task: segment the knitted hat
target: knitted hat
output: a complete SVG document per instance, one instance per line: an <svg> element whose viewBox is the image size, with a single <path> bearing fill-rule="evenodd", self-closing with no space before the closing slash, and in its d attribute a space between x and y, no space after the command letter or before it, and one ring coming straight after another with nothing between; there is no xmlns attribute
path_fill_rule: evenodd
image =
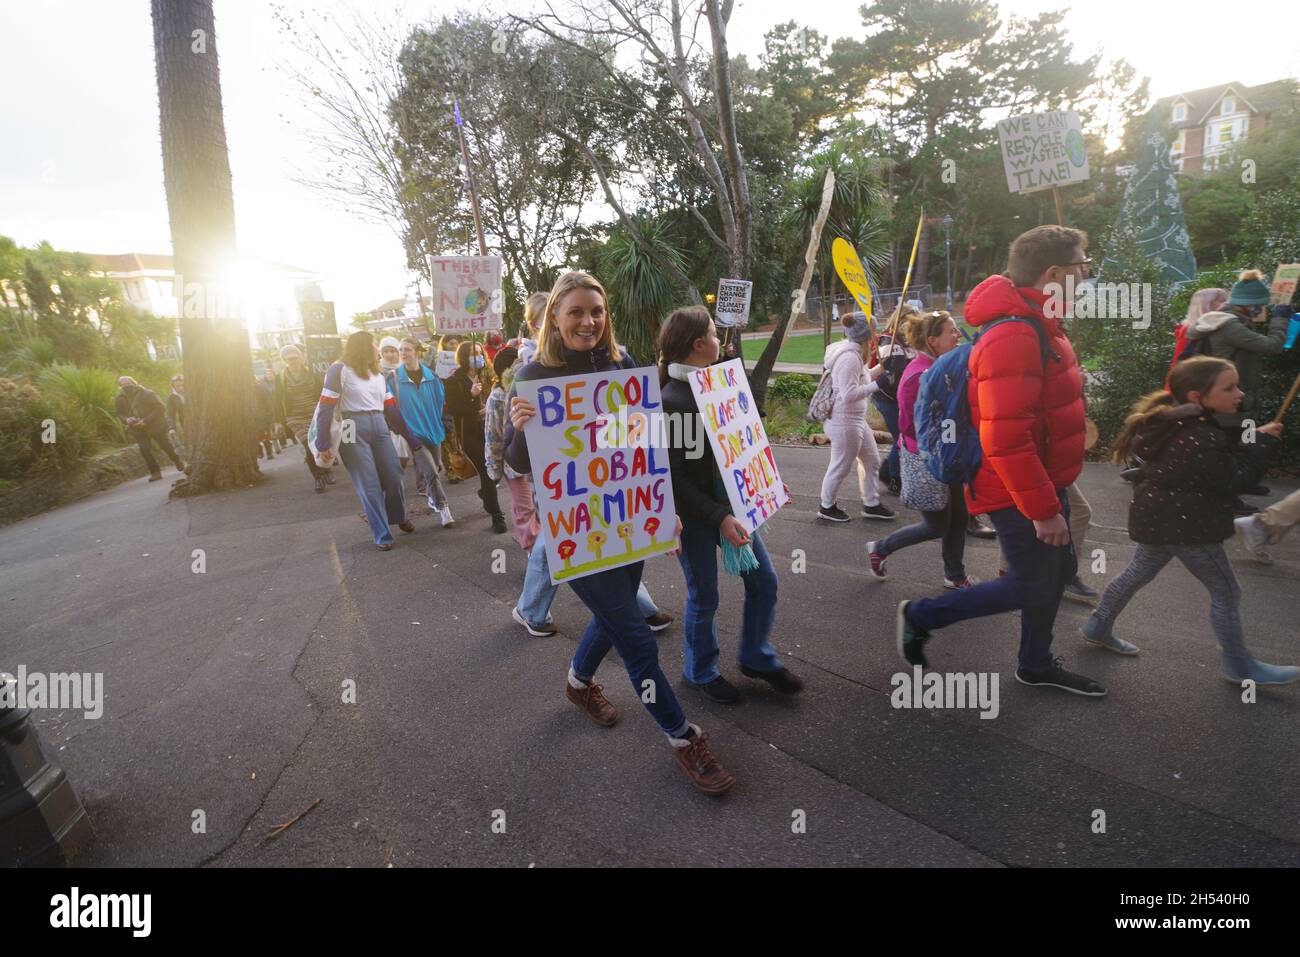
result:
<svg viewBox="0 0 1300 957"><path fill-rule="evenodd" d="M872 326L864 313L855 311L847 313L841 318L846 337L851 341L859 343L869 340L872 334Z"/></svg>
<svg viewBox="0 0 1300 957"><path fill-rule="evenodd" d="M1249 269L1241 273L1239 279L1231 288L1227 304L1233 306L1248 306L1269 304L1270 299L1270 291L1268 287L1263 281L1263 275L1259 270Z"/></svg>
<svg viewBox="0 0 1300 957"><path fill-rule="evenodd" d="M512 347L506 347L497 353L493 361L493 369L498 379L513 365L518 356L517 350Z"/></svg>
<svg viewBox="0 0 1300 957"><path fill-rule="evenodd" d="M303 351L297 346L293 344L286 344L279 349L279 356L283 361L287 361L293 358L303 358Z"/></svg>
<svg viewBox="0 0 1300 957"><path fill-rule="evenodd" d="M379 347L381 351L386 348L391 347L395 349L400 349L400 343L395 337L387 336L380 341Z"/></svg>

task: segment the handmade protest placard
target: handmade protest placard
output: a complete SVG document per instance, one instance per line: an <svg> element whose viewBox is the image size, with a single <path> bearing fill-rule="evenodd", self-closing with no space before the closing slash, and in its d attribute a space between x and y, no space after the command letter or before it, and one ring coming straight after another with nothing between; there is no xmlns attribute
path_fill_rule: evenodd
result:
<svg viewBox="0 0 1300 957"><path fill-rule="evenodd" d="M457 368L457 357L455 351L448 350L446 351L438 351L435 356L435 363L433 371L439 379L448 379L454 374Z"/></svg>
<svg viewBox="0 0 1300 957"><path fill-rule="evenodd" d="M1073 111L1053 111L1012 117L998 122L997 126L1009 190L1014 193L1027 193L1087 180L1090 174L1079 118Z"/></svg>
<svg viewBox="0 0 1300 957"><path fill-rule="evenodd" d="M544 535L551 581L556 584L639 561L674 549L676 515L657 369L652 367L516 382L516 393L538 409L524 430L532 466L539 517Z"/></svg>
<svg viewBox="0 0 1300 957"><path fill-rule="evenodd" d="M747 324L750 309L752 292L752 282L732 279L719 279L715 310L715 326L722 327L743 326Z"/></svg>
<svg viewBox="0 0 1300 957"><path fill-rule="evenodd" d="M1280 264L1275 271L1272 284L1270 288L1271 294L1270 300L1272 304L1289 304L1294 297L1298 280L1300 280L1300 264Z"/></svg>
<svg viewBox="0 0 1300 957"><path fill-rule="evenodd" d="M699 369L691 374L689 382L715 457L715 461L727 492L733 515L752 533L790 499L786 493L767 437L763 428L741 360L737 359Z"/></svg>
<svg viewBox="0 0 1300 957"><path fill-rule="evenodd" d="M853 245L841 237L836 237L832 244L832 258L837 273L866 316L871 317L871 293L866 272Z"/></svg>
<svg viewBox="0 0 1300 957"><path fill-rule="evenodd" d="M502 328L502 259L496 256L470 256L466 257L429 257L435 330L438 334L484 331Z"/></svg>

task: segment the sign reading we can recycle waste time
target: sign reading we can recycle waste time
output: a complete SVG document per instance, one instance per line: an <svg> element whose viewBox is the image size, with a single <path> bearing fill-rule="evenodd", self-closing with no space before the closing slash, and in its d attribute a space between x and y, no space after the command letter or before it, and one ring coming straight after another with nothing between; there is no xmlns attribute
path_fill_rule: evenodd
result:
<svg viewBox="0 0 1300 957"><path fill-rule="evenodd" d="M449 257L428 257L432 284L432 301L436 334L475 332L502 329L501 303L502 259L496 256L477 256Z"/></svg>
<svg viewBox="0 0 1300 957"><path fill-rule="evenodd" d="M1053 111L1012 117L998 122L997 126L1008 186L1011 193L1026 193L1087 180L1090 174L1079 118L1073 111Z"/></svg>
<svg viewBox="0 0 1300 957"><path fill-rule="evenodd" d="M741 360L737 359L699 369L691 374L689 381L727 493L733 514L749 532L753 532L791 499L786 493L769 443L756 408Z"/></svg>
<svg viewBox="0 0 1300 957"><path fill-rule="evenodd" d="M674 549L676 514L664 428L658 426L662 411L658 372L653 367L517 382L516 393L538 409L524 428L530 459L552 583L556 584L636 562Z"/></svg>

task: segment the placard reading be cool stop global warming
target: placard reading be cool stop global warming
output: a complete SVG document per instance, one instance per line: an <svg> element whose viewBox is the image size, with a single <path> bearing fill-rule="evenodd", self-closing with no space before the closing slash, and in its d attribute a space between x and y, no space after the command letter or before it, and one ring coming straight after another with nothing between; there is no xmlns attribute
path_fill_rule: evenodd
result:
<svg viewBox="0 0 1300 957"><path fill-rule="evenodd" d="M674 549L676 513L669 466L666 429L661 426L661 398L657 369L647 368L620 370L515 383L517 394L533 404L538 412L524 427L551 578L556 584L639 561Z"/></svg>

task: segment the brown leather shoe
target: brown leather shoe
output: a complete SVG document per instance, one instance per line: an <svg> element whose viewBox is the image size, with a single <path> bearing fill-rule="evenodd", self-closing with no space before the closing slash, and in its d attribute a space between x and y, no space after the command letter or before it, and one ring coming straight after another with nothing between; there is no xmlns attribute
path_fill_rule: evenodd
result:
<svg viewBox="0 0 1300 957"><path fill-rule="evenodd" d="M694 738L689 739L689 744L680 745L674 741L673 747L676 760L696 788L709 795L722 795L735 784L735 777L721 765L708 749L705 737L697 728Z"/></svg>
<svg viewBox="0 0 1300 957"><path fill-rule="evenodd" d="M398 524L398 528L405 533L410 534L415 532L415 526L408 520Z"/></svg>
<svg viewBox="0 0 1300 957"><path fill-rule="evenodd" d="M582 710L594 722L603 727L613 726L618 720L618 710L605 698L601 686L593 682L589 682L586 687L581 689L575 688L566 679L565 694L567 699Z"/></svg>

